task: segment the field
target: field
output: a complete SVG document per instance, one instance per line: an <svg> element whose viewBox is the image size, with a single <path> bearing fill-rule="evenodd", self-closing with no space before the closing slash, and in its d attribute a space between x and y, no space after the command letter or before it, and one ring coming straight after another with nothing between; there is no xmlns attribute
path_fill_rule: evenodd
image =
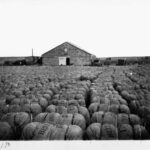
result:
<svg viewBox="0 0 150 150"><path fill-rule="evenodd" d="M0 140L118 140L141 140L150 139L150 65L134 65L132 66L118 66L96 67L91 67L59 66L55 67L39 66L20 66L0 67Z"/></svg>

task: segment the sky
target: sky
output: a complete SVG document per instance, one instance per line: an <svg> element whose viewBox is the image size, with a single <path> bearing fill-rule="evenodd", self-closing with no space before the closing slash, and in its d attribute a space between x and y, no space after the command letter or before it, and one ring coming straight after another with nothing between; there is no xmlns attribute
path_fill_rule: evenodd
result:
<svg viewBox="0 0 150 150"><path fill-rule="evenodd" d="M31 56L33 47L34 56L41 56L42 54L66 41L70 42L89 52L98 57L128 56L150 56L150 0L0 0L0 57L5 56Z"/></svg>

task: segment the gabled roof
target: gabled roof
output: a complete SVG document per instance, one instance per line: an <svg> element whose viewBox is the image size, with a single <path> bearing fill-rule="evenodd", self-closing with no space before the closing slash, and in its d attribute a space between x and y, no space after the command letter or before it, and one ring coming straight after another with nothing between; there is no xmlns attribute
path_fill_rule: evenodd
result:
<svg viewBox="0 0 150 150"><path fill-rule="evenodd" d="M93 55L84 50L75 45L70 42L65 42L57 46L43 54L42 55L42 56L50 52L51 51L52 51L59 47L63 45L70 45L84 52L85 53L90 54L88 55Z"/></svg>

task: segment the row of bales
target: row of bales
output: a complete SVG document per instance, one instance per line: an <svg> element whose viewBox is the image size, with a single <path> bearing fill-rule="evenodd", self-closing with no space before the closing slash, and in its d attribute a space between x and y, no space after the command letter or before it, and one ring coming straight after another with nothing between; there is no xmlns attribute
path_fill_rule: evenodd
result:
<svg viewBox="0 0 150 150"><path fill-rule="evenodd" d="M20 82L16 82L13 78L8 78L8 81L4 80L1 83L5 89L6 96L0 102L0 140L74 140L126 140L133 139L137 140L146 139L150 139L150 130L149 125L150 109L144 105L144 101L146 100L146 96L149 92L149 87L142 87L143 80L137 81L138 76L133 71L132 76L128 67L110 67L103 70L103 71L93 75L83 75L79 78L73 79L63 79L56 81L49 81L47 77L41 76L41 78L35 78L35 74L32 76L20 76L20 80L17 75L16 78ZM145 93L143 92L143 88L145 89Z"/></svg>
<svg viewBox="0 0 150 150"><path fill-rule="evenodd" d="M41 65L42 63L42 59L41 58L36 56L31 56L33 57L1 57L0 60L0 66L22 66L37 65Z"/></svg>
<svg viewBox="0 0 150 150"><path fill-rule="evenodd" d="M1 119L0 126L0 139L19 140L19 139L26 140L36 140L40 139L59 140L64 140L83 139L83 135L87 125L89 124L90 120L88 109L85 107L86 105L87 94L91 83L90 81L77 81L71 80L73 81L67 80L69 81L64 81L57 83L56 81L53 85L53 82L49 83L44 82L44 87L39 86L37 87L34 86L22 91L17 90L11 91L11 95L8 95L4 101L0 103L0 110L1 114L0 121ZM33 93L32 95L29 93Z"/></svg>
<svg viewBox="0 0 150 150"><path fill-rule="evenodd" d="M90 88L90 93L91 97L90 104L88 108L90 116L90 125L86 128L87 139L93 140L104 139L132 139L140 140L141 139L149 139L150 135L149 134L149 118L147 119L149 115L149 108L144 106L143 99L141 99L140 94L133 88L138 85L131 80L130 80L127 74L130 73L126 70L122 70L121 68L119 69L110 70L102 73L92 84Z"/></svg>
<svg viewBox="0 0 150 150"><path fill-rule="evenodd" d="M149 64L150 62L150 57L109 57L107 58L95 58L95 59L91 61L91 66L106 66L115 65L119 66L132 65L139 64L137 65L145 64Z"/></svg>

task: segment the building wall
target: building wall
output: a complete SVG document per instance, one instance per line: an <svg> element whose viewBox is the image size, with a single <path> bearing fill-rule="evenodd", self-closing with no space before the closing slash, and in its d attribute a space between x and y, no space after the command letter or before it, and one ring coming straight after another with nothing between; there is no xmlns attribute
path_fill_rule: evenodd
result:
<svg viewBox="0 0 150 150"><path fill-rule="evenodd" d="M70 63L74 65L89 65L91 62L91 54L88 53L68 43L65 43L61 45L42 55L42 59L43 65L53 65L51 66L59 65L59 57L69 57L70 59ZM67 49L67 52L65 52L65 49Z"/></svg>
<svg viewBox="0 0 150 150"><path fill-rule="evenodd" d="M90 65L91 61L90 57L70 57L70 64L78 66L83 65ZM58 66L59 64L59 57L57 56L53 56L55 57L43 57L42 61L43 63L43 65L45 65Z"/></svg>
<svg viewBox="0 0 150 150"><path fill-rule="evenodd" d="M42 64L44 65L46 65L49 66L47 65L56 66L60 63L59 62L57 57L43 57L42 60Z"/></svg>
<svg viewBox="0 0 150 150"><path fill-rule="evenodd" d="M72 57L71 59L71 63L72 61L73 65L80 65L78 66L83 65L90 65L91 63L91 57L82 57L78 56L80 57Z"/></svg>

